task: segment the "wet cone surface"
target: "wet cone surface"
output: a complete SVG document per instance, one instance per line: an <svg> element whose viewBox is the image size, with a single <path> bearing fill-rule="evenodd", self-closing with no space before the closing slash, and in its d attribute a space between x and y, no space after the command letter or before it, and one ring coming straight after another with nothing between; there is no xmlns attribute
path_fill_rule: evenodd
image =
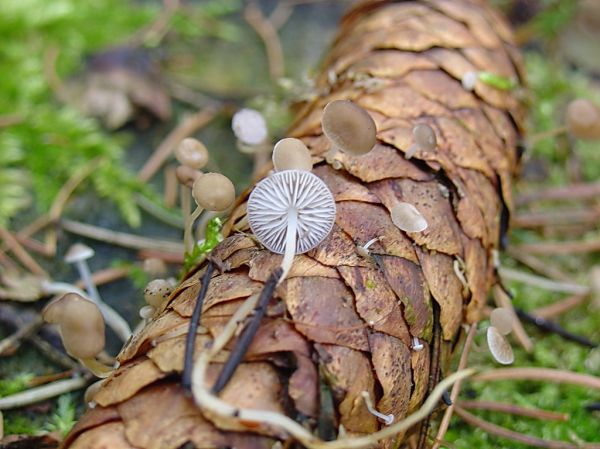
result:
<svg viewBox="0 0 600 449"><path fill-rule="evenodd" d="M521 82L521 61L508 28L500 16L482 1L435 0L419 2L362 2L346 16L317 86L329 93L302 107L288 136L301 138L319 161L313 171L328 184L337 202L337 218L331 235L314 250L296 257L288 278L277 288L266 315L245 359L219 397L236 406L271 410L290 416L322 438L335 438L342 425L347 436L371 433L385 426L367 409L361 392L366 391L379 413L392 414L397 422L418 408L438 381L449 373L445 368L462 323L477 321L494 278L492 255L503 233L511 204L510 183L518 162L517 139L524 112L514 94L477 81L473 91L465 90L460 82L466 72L488 72ZM268 448L289 438L281 429L243 422L233 425L205 417L180 385L185 336L205 267L201 267L176 289L162 312L124 347L118 358L121 365L94 397L97 406L86 413L65 441L65 448L159 449L194 448ZM196 355L220 332L234 311L252 294L260 292L269 274L280 264L282 258L261 247L247 232L231 234L209 257L217 264L205 301L201 323L206 332L197 336ZM377 124L378 144L367 156L337 156L344 168L336 171L322 160L330 145L319 127L323 107L334 99L350 99L368 111ZM426 231L407 234L393 225L389 212L398 201L413 204L429 223ZM438 144L434 151L418 150L409 161L403 155L413 143L412 128L416 123L427 123L435 132ZM213 383L227 355L224 350L212 363L206 376ZM356 248L377 237L369 257L360 256ZM244 217L244 200L232 216ZM394 447L394 440L383 440L379 447ZM425 348L412 350L415 336Z"/></svg>

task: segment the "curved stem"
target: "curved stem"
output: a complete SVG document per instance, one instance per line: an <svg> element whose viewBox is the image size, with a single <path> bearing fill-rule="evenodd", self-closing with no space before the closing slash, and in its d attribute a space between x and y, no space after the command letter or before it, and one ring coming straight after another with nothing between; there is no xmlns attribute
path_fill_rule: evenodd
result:
<svg viewBox="0 0 600 449"><path fill-rule="evenodd" d="M113 367L106 365L100 362L94 358L80 358L80 362L85 366L97 377L101 378L105 378L109 376L112 371L114 371Z"/></svg>
<svg viewBox="0 0 600 449"><path fill-rule="evenodd" d="M185 252L191 252L194 246L192 229L196 220L204 210L202 207L198 206L196 208L189 218L185 223L184 236L184 242Z"/></svg>
<svg viewBox="0 0 600 449"><path fill-rule="evenodd" d="M286 239L285 250L283 260L281 265L282 273L279 279L278 284L282 282L286 277L291 267L296 251L296 244L298 224L298 214L297 209L293 208L288 211L288 225L286 235Z"/></svg>

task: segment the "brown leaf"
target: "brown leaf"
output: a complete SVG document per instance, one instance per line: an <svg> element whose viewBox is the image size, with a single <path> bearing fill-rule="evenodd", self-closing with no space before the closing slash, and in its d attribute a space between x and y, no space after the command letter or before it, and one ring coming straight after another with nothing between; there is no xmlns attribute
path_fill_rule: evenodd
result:
<svg viewBox="0 0 600 449"><path fill-rule="evenodd" d="M123 423L119 422L110 422L101 426L93 428L80 435L69 447L73 449L137 449L130 444L125 436Z"/></svg>

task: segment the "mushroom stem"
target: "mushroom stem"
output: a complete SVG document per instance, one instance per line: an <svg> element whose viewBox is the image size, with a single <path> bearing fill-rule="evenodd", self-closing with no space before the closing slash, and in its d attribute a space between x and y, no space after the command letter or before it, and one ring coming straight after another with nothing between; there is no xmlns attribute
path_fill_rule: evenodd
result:
<svg viewBox="0 0 600 449"><path fill-rule="evenodd" d="M285 250L283 260L281 265L282 273L279 279L278 284L282 282L286 277L292 265L296 250L296 244L298 225L298 212L296 208L292 207L288 212L288 224L286 234Z"/></svg>
<svg viewBox="0 0 600 449"><path fill-rule="evenodd" d="M91 371L96 377L101 378L105 378L109 376L112 371L114 371L113 367L106 365L100 362L94 358L80 358L79 361Z"/></svg>
<svg viewBox="0 0 600 449"><path fill-rule="evenodd" d="M89 267L85 261L86 260L81 260L77 261L74 261L87 292L87 294L97 305L102 301L96 286L92 279L91 270L90 272Z"/></svg>
<svg viewBox="0 0 600 449"><path fill-rule="evenodd" d="M181 203L182 211L184 222L184 249L187 253L190 249L191 245L191 223L190 225L191 217L191 189L183 184L181 187Z"/></svg>

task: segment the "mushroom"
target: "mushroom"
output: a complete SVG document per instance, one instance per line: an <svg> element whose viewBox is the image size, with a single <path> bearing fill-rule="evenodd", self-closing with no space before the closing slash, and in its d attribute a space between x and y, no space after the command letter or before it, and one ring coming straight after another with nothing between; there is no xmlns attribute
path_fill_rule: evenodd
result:
<svg viewBox="0 0 600 449"><path fill-rule="evenodd" d="M591 140L600 139L600 109L593 103L589 100L585 99L577 99L570 102L567 108L566 115L566 126L570 133L577 138L584 140Z"/></svg>
<svg viewBox="0 0 600 449"><path fill-rule="evenodd" d="M102 300L96 287L93 281L91 273L86 260L94 256L94 250L86 245L79 243L75 243L68 250L64 258L65 262L76 265L81 278L85 286L88 297L92 301L99 307L108 325L112 328L122 341L127 341L132 333L131 329L128 324L118 313Z"/></svg>
<svg viewBox="0 0 600 449"><path fill-rule="evenodd" d="M490 322L491 326L496 328L500 334L504 336L508 335L513 329L514 317L511 311L507 308L501 307L493 309L490 315Z"/></svg>
<svg viewBox="0 0 600 449"><path fill-rule="evenodd" d="M276 171L280 171L292 169L304 170L308 171L312 170L312 162L310 152L306 146L301 140L294 138L284 138L275 144L272 157L274 167Z"/></svg>
<svg viewBox="0 0 600 449"><path fill-rule="evenodd" d="M175 157L181 164L194 170L198 170L204 167L208 163L209 157L208 151L204 144L198 140L193 138L185 138L180 143L175 150Z"/></svg>
<svg viewBox="0 0 600 449"><path fill-rule="evenodd" d="M391 208L391 218L394 225L404 232L422 232L428 227L428 223L421 213L411 204L406 202L398 202Z"/></svg>
<svg viewBox="0 0 600 449"><path fill-rule="evenodd" d="M501 364L506 365L513 363L514 359L514 355L510 344L504 336L500 333L498 329L493 326L490 326L487 331L487 342L491 353L495 360Z"/></svg>
<svg viewBox="0 0 600 449"><path fill-rule="evenodd" d="M63 344L67 353L78 359L98 377L106 377L113 369L94 358L105 348L105 331L104 320L98 306L94 303L75 293L68 293L53 301L43 309L42 316L46 322L58 325Z"/></svg>
<svg viewBox="0 0 600 449"><path fill-rule="evenodd" d="M247 205L248 222L256 238L268 249L278 254L285 254L281 266L283 273L279 282L284 279L291 266L294 255L306 252L318 245L330 232L335 220L336 208L332 193L321 179L310 172L303 170L287 170L275 173L258 183L250 194Z"/></svg>
<svg viewBox="0 0 600 449"><path fill-rule="evenodd" d="M254 175L258 174L261 168L268 160L268 156L271 150L271 146L269 143L269 138L267 125L265 119L259 111L247 108L243 108L236 112L232 119L232 129L237 139L237 147L239 151L245 154L253 155L254 163Z"/></svg>
<svg viewBox="0 0 600 449"><path fill-rule="evenodd" d="M167 272L167 268L166 264L162 259L154 257L150 257L143 260L142 266L142 270L148 275L153 277L158 276L164 276Z"/></svg>
<svg viewBox="0 0 600 449"><path fill-rule="evenodd" d="M173 287L170 282L164 279L154 279L148 283L144 290L144 298L147 304L157 310L171 294L173 290Z"/></svg>
<svg viewBox="0 0 600 449"><path fill-rule="evenodd" d="M325 157L327 162L337 169L341 168L341 164L336 158L338 151L342 151L351 156L360 156L366 154L373 148L377 141L376 136L376 127L375 123L371 117L366 111L349 100L336 100L327 104L324 109L321 122L323 131L332 144L331 149L326 153Z"/></svg>
<svg viewBox="0 0 600 449"><path fill-rule="evenodd" d="M466 71L463 75L461 81L461 83L464 89L468 91L473 91L475 88L477 81L479 77L478 73L475 71L469 70L471 71Z"/></svg>
<svg viewBox="0 0 600 449"><path fill-rule="evenodd" d="M192 243L192 229L195 221L204 210L219 212L225 211L232 205L235 200L235 189L231 181L225 176L219 173L206 173L199 177L194 183L192 189L192 195L198 205L190 217L189 223L187 223L184 232L184 243L187 252L191 251L194 245Z"/></svg>
<svg viewBox="0 0 600 449"><path fill-rule="evenodd" d="M412 158L418 150L427 151L433 151L437 146L437 139L434 131L428 124L417 124L412 128L413 137L415 142L411 145L405 153L405 158L408 159Z"/></svg>

